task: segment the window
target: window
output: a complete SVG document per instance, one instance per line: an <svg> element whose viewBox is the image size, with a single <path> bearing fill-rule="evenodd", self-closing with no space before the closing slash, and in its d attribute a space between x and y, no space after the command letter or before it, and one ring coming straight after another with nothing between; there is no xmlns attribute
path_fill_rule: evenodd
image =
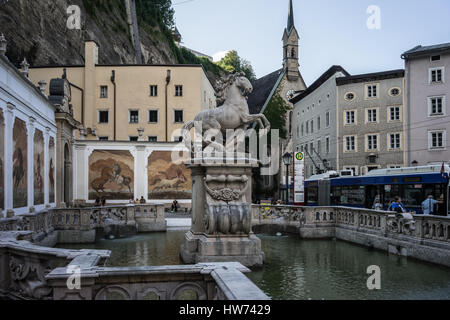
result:
<svg viewBox="0 0 450 320"><path fill-rule="evenodd" d="M445 97L441 96L439 97L430 97L429 100L428 105L429 103L429 111L428 115L431 116L440 116L445 115Z"/></svg>
<svg viewBox="0 0 450 320"><path fill-rule="evenodd" d="M130 110L129 113L129 122L132 123L139 123L139 111L137 110Z"/></svg>
<svg viewBox="0 0 450 320"><path fill-rule="evenodd" d="M312 155L314 152L314 144L312 141L310 144L310 151Z"/></svg>
<svg viewBox="0 0 450 320"><path fill-rule="evenodd" d="M370 99L373 98L377 98L378 94L378 85L376 84L372 84L370 85L366 85L366 98Z"/></svg>
<svg viewBox="0 0 450 320"><path fill-rule="evenodd" d="M148 136L148 141L151 142L157 142L158 139L157 136Z"/></svg>
<svg viewBox="0 0 450 320"><path fill-rule="evenodd" d="M402 168L402 166L400 165L389 165L388 168L391 169L395 169Z"/></svg>
<svg viewBox="0 0 450 320"><path fill-rule="evenodd" d="M158 95L158 86L156 85L151 85L150 88L150 96L153 97L157 97Z"/></svg>
<svg viewBox="0 0 450 320"><path fill-rule="evenodd" d="M304 134L304 125L302 122L301 127L301 136L305 135Z"/></svg>
<svg viewBox="0 0 450 320"><path fill-rule="evenodd" d="M321 140L318 140L317 143L317 151L318 155L321 155Z"/></svg>
<svg viewBox="0 0 450 320"><path fill-rule="evenodd" d="M183 86L181 85L176 85L175 88L175 96L180 97L184 96L183 95Z"/></svg>
<svg viewBox="0 0 450 320"><path fill-rule="evenodd" d="M348 125L355 124L355 111L353 110L349 110L351 111L345 111L345 124Z"/></svg>
<svg viewBox="0 0 450 320"><path fill-rule="evenodd" d="M107 136L102 136L104 137L99 137L99 141L108 141L109 139L109 137Z"/></svg>
<svg viewBox="0 0 450 320"><path fill-rule="evenodd" d="M399 96L400 94L400 89L398 88L392 88L389 92L390 95L393 96Z"/></svg>
<svg viewBox="0 0 450 320"><path fill-rule="evenodd" d="M433 55L435 56L431 56L430 59L432 62L435 61L439 61L441 60L441 56L439 55Z"/></svg>
<svg viewBox="0 0 450 320"><path fill-rule="evenodd" d="M367 150L377 150L378 148L378 136L376 135L367 135Z"/></svg>
<svg viewBox="0 0 450 320"><path fill-rule="evenodd" d="M345 99L348 101L350 101L354 99L355 97L354 93L348 93L345 95Z"/></svg>
<svg viewBox="0 0 450 320"><path fill-rule="evenodd" d="M309 134L309 121L307 121L306 124L306 134Z"/></svg>
<svg viewBox="0 0 450 320"><path fill-rule="evenodd" d="M100 98L108 98L108 86L101 86L100 89Z"/></svg>
<svg viewBox="0 0 450 320"><path fill-rule="evenodd" d="M134 142L138 141L138 137L136 136L130 136L129 138L131 142Z"/></svg>
<svg viewBox="0 0 450 320"><path fill-rule="evenodd" d="M325 146L326 150L325 150L328 155L330 152L330 137L326 137L325 140Z"/></svg>
<svg viewBox="0 0 450 320"><path fill-rule="evenodd" d="M105 124L109 122L109 111L107 110L102 110L98 111L98 123L103 124Z"/></svg>
<svg viewBox="0 0 450 320"><path fill-rule="evenodd" d="M389 120L392 121L400 121L401 119L400 107L398 106L394 106L396 107L390 107L388 108L389 112Z"/></svg>
<svg viewBox="0 0 450 320"><path fill-rule="evenodd" d="M399 133L395 133L393 134L389 134L390 145L390 149L400 149L401 147L401 134Z"/></svg>
<svg viewBox="0 0 450 320"><path fill-rule="evenodd" d="M148 122L151 123L158 123L158 110L149 110L149 115Z"/></svg>
<svg viewBox="0 0 450 320"><path fill-rule="evenodd" d="M326 114L326 127L328 128L330 125L330 114L328 111Z"/></svg>
<svg viewBox="0 0 450 320"><path fill-rule="evenodd" d="M174 113L174 122L177 123L183 123L184 121L184 114L183 110L175 110Z"/></svg>
<svg viewBox="0 0 450 320"><path fill-rule="evenodd" d="M433 150L434 149L445 149L446 145L446 132L445 130L442 130L438 131L430 131L429 134L429 149Z"/></svg>
<svg viewBox="0 0 450 320"><path fill-rule="evenodd" d="M308 144L306 144L305 147L305 152L308 154L309 153Z"/></svg>
<svg viewBox="0 0 450 320"><path fill-rule="evenodd" d="M444 69L443 67L441 68L435 68L429 69L429 80L430 84L435 83L440 83L444 82Z"/></svg>
<svg viewBox="0 0 450 320"><path fill-rule="evenodd" d="M376 123L377 121L377 109L367 109L367 123Z"/></svg>
<svg viewBox="0 0 450 320"><path fill-rule="evenodd" d="M311 133L314 133L314 120L311 120Z"/></svg>
<svg viewBox="0 0 450 320"><path fill-rule="evenodd" d="M345 137L345 151L349 152L357 150L356 149L356 137L354 136L349 136Z"/></svg>
<svg viewBox="0 0 450 320"><path fill-rule="evenodd" d="M321 120L320 115L317 119L317 130L320 130L321 128Z"/></svg>

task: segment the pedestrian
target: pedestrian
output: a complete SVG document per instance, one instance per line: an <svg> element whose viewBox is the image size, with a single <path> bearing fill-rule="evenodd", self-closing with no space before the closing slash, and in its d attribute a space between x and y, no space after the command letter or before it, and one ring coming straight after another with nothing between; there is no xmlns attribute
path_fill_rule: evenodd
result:
<svg viewBox="0 0 450 320"><path fill-rule="evenodd" d="M143 196L141 196L140 203L141 204L146 204L146 201Z"/></svg>
<svg viewBox="0 0 450 320"><path fill-rule="evenodd" d="M391 205L389 209L389 211L394 211L398 213L406 213L406 210L402 202L401 201L401 197L397 196L396 195L395 200Z"/></svg>
<svg viewBox="0 0 450 320"><path fill-rule="evenodd" d="M373 206L373 209L377 211L383 211L383 205L381 203L381 199L380 195L377 195L375 198Z"/></svg>
<svg viewBox="0 0 450 320"><path fill-rule="evenodd" d="M421 205L422 206L422 210L424 215L434 215L436 212L435 207L438 203L438 201L434 199L433 195L430 194L427 199L424 200Z"/></svg>
<svg viewBox="0 0 450 320"><path fill-rule="evenodd" d="M174 200L172 204L171 210L172 214L174 212L176 213L178 209L178 201L176 200Z"/></svg>
<svg viewBox="0 0 450 320"><path fill-rule="evenodd" d="M105 207L106 205L106 199L104 196L101 201L101 206Z"/></svg>

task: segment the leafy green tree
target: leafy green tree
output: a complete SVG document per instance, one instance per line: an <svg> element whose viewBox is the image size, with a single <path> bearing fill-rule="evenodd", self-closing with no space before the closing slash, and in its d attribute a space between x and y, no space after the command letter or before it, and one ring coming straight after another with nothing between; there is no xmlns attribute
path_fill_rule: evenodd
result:
<svg viewBox="0 0 450 320"><path fill-rule="evenodd" d="M271 129L278 129L280 138L285 139L287 138L287 134L286 121L287 114L291 109L291 107L282 96L280 92L281 92L282 88L283 87L279 86L269 102L265 111L264 114L270 123L271 125Z"/></svg>
<svg viewBox="0 0 450 320"><path fill-rule="evenodd" d="M230 73L244 72L247 78L251 81L255 81L256 77L253 68L250 63L250 62L240 57L239 56L236 50L231 50L233 51L228 52L226 56L217 63L221 68Z"/></svg>

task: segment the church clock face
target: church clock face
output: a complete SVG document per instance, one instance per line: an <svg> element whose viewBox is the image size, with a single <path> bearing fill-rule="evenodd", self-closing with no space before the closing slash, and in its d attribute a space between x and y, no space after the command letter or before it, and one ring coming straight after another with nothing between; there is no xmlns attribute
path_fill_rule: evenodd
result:
<svg viewBox="0 0 450 320"><path fill-rule="evenodd" d="M290 100L294 97L295 93L295 90L292 89L288 91L287 90L286 97L289 101Z"/></svg>

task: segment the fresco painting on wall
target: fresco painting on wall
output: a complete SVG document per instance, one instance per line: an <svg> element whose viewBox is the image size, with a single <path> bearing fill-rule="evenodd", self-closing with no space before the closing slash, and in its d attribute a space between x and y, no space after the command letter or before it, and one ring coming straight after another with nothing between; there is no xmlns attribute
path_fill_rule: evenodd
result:
<svg viewBox="0 0 450 320"><path fill-rule="evenodd" d="M89 158L89 200L96 200L97 197L104 198L108 200L129 200L134 198L134 159L129 151L119 150L95 150Z"/></svg>
<svg viewBox="0 0 450 320"><path fill-rule="evenodd" d="M5 208L4 199L4 121L3 112L0 108L0 210L2 210Z"/></svg>
<svg viewBox="0 0 450 320"><path fill-rule="evenodd" d="M28 195L27 190L27 128L26 123L18 118L15 119L13 134L13 203L13 207L16 208L26 207Z"/></svg>
<svg viewBox="0 0 450 320"><path fill-rule="evenodd" d="M171 159L171 151L155 151L148 157L148 188L149 192L148 196L149 200L155 200L159 199L164 200L180 200L191 199L192 193L191 171L182 163L173 163Z"/></svg>
<svg viewBox="0 0 450 320"><path fill-rule="evenodd" d="M50 137L49 144L49 203L54 203L55 201L55 142L53 137Z"/></svg>
<svg viewBox="0 0 450 320"><path fill-rule="evenodd" d="M44 204L44 144L44 140L42 131L36 129L34 137L34 205L40 205Z"/></svg>

